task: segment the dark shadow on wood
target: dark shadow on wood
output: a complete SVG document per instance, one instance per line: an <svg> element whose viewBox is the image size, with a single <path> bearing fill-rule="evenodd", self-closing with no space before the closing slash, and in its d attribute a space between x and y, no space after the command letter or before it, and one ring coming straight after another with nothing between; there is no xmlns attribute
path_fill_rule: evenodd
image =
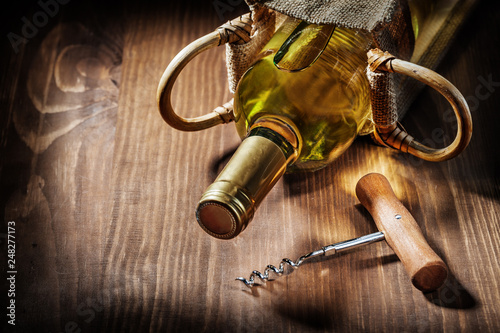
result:
<svg viewBox="0 0 500 333"><path fill-rule="evenodd" d="M470 309L475 308L478 304L474 298L466 289L456 278L450 271L447 279L442 287L435 291L430 293L425 293L425 297L426 297L428 301L438 306L446 308L459 309Z"/></svg>
<svg viewBox="0 0 500 333"><path fill-rule="evenodd" d="M218 156L212 159L210 166L209 173L210 171L210 179L216 180L214 179L217 177L224 167L229 161L235 152L237 150L238 146L235 147L230 149L225 152L222 156Z"/></svg>

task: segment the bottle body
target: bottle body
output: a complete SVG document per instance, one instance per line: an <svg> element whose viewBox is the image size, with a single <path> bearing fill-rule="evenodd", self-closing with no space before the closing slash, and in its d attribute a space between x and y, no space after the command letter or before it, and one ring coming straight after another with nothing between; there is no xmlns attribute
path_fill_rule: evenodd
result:
<svg viewBox="0 0 500 333"><path fill-rule="evenodd" d="M370 116L369 88L365 72L366 66L366 52L370 46L371 40L369 35L360 31L338 28L333 33L325 49L316 61L309 67L301 71L291 72L278 69L274 62L276 52L289 36L290 26L296 26L293 20L288 21L280 29L262 51L259 59L248 70L239 82L234 101L234 109L238 134L243 138L253 126L267 118L281 121L294 132L298 140L296 160L288 166L288 171L301 170L316 170L330 163L347 149Z"/></svg>

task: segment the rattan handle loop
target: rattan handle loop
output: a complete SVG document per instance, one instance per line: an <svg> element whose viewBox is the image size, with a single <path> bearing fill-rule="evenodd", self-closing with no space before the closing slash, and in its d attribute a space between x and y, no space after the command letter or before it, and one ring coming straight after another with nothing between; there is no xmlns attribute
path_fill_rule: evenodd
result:
<svg viewBox="0 0 500 333"><path fill-rule="evenodd" d="M178 115L173 109L171 101L171 95L172 89L177 78L180 73L191 60L201 53L211 48L228 43L241 43L248 42L250 39L252 21L249 14L247 14L226 23L213 32L198 39L187 46L174 57L164 72L158 86L157 95L157 101L160 113L165 121L171 126L179 130L186 131L196 131L206 129L221 124L230 122L234 120L232 102L227 103L217 108L208 114L193 118L184 118Z"/></svg>
<svg viewBox="0 0 500 333"><path fill-rule="evenodd" d="M454 111L458 127L455 139L449 146L443 148L435 149L422 144L417 141L405 131L399 123L395 122L391 124L376 124L375 135L376 140L380 143L402 151L407 152L424 160L437 162L447 160L456 156L462 152L467 146L470 141L472 134L472 121L470 112L466 100L457 88L442 76L431 70L421 66L405 61L396 58L390 54L377 49L373 49L368 52L368 63L371 71L376 72L400 73L416 79L422 82L436 90L447 99Z"/></svg>

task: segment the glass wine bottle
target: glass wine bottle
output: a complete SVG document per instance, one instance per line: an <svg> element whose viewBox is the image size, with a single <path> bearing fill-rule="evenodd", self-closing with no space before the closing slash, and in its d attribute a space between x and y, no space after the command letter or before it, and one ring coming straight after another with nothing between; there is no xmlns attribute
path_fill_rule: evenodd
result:
<svg viewBox="0 0 500 333"><path fill-rule="evenodd" d="M367 57L366 52L372 45L371 35L363 31L329 26L315 25L289 18L282 25L259 54L256 60L239 81L234 98L234 112L238 134L244 139L231 159L212 185L207 188L197 207L196 216L201 227L212 236L226 239L234 237L245 229L261 201L284 173L300 170L314 171L328 165L348 148L369 119L371 112L368 83L366 73Z"/></svg>

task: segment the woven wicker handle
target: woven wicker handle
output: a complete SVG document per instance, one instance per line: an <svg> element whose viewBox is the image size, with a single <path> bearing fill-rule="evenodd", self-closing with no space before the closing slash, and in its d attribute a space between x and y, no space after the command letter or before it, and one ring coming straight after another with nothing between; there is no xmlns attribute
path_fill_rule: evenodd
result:
<svg viewBox="0 0 500 333"><path fill-rule="evenodd" d="M157 101L162 118L171 126L182 131L197 131L212 127L216 125L230 122L234 120L232 101L218 107L209 114L193 118L184 118L176 114L172 107L171 98L171 94L173 86L179 74L191 60L201 53L211 48L222 45L226 43L241 43L248 42L250 39L252 21L249 13L223 25L213 32L198 39L187 46L180 52L176 56L170 63L164 72L160 81L157 92Z"/></svg>
<svg viewBox="0 0 500 333"><path fill-rule="evenodd" d="M448 270L446 265L436 253L430 248L414 218L410 213L396 197L388 180L381 174L373 173L365 176L358 181L356 188L356 195L365 208L370 212L379 230L385 233L386 241L398 256L403 264L415 287L423 291L431 291L440 287L446 279Z"/></svg>
<svg viewBox="0 0 500 333"><path fill-rule="evenodd" d="M437 149L431 148L420 143L405 131L392 115L388 114L383 114L385 111L378 107L373 108L375 124L376 128L375 133L375 138L380 144L394 148L411 154L425 160L436 162L447 160L456 156L462 152L467 146L470 141L472 134L472 121L470 112L466 100L457 88L442 76L431 70L421 66L405 61L396 58L387 52L383 52L378 49L373 49L368 52L368 60L369 68L372 72L381 73L398 73L406 75L416 79L422 82L436 90L447 99L454 111L458 127L455 139L450 145L444 148ZM377 99L376 92L372 89L372 105ZM390 117L394 121L387 121ZM382 121L377 123L377 119Z"/></svg>

